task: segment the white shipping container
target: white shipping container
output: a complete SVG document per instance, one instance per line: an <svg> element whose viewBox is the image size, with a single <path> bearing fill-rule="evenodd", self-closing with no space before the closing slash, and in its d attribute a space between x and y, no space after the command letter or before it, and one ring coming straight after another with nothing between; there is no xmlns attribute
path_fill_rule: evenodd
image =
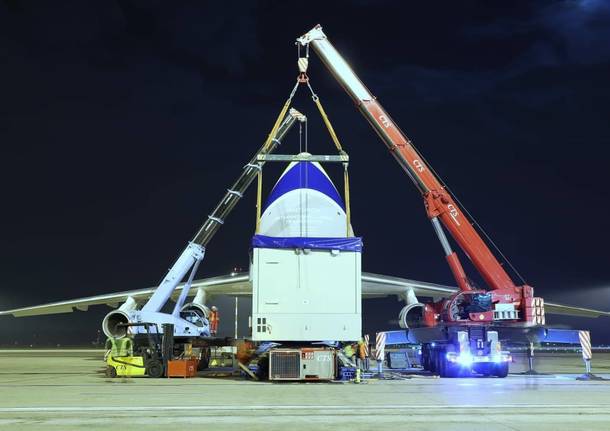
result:
<svg viewBox="0 0 610 431"><path fill-rule="evenodd" d="M253 290L252 321L252 339L256 341L355 341L361 337L361 253L352 251L254 248L251 271Z"/></svg>

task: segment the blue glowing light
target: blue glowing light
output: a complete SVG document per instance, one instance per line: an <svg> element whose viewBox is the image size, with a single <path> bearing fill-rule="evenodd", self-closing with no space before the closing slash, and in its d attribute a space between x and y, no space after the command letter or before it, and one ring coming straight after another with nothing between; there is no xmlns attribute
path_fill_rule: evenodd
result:
<svg viewBox="0 0 610 431"><path fill-rule="evenodd" d="M474 361L472 355L468 353L462 353L458 355L457 354L452 352L447 352L446 357L449 362L456 363L464 367L468 367L471 366Z"/></svg>
<svg viewBox="0 0 610 431"><path fill-rule="evenodd" d="M464 366L468 366L472 365L473 361L472 355L471 355L467 353L462 353L457 357L457 361L460 365Z"/></svg>

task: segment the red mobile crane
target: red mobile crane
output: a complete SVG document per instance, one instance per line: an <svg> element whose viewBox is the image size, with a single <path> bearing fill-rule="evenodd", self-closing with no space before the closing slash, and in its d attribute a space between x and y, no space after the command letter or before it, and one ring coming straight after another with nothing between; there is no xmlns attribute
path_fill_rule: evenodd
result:
<svg viewBox="0 0 610 431"><path fill-rule="evenodd" d="M471 369L483 374L504 377L508 372L509 353L502 350L498 334L503 328L528 327L544 324L544 307L542 298L534 297L532 287L526 284L519 285L514 282L499 262L446 188L385 110L359 79L348 64L328 40L321 26L317 26L296 40L306 50L311 45L322 61L354 101L360 111L371 125L423 196L425 208L444 251L449 266L459 288L456 294L440 301L423 304L418 302L414 295L408 295L406 307L402 310L400 318L401 326L409 329L409 339L422 344L422 361L424 368L448 377L456 376L466 369ZM457 254L453 251L444 231L443 226L472 262L491 290L480 290L475 288L466 275Z"/></svg>

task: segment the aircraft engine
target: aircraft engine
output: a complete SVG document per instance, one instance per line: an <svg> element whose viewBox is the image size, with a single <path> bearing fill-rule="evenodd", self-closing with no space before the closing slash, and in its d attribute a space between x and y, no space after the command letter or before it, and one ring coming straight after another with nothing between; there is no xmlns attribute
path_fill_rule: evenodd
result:
<svg viewBox="0 0 610 431"><path fill-rule="evenodd" d="M203 304L193 301L193 302L185 304L181 309L180 313L183 318L185 313L189 311L193 312L199 316L208 319L209 315L209 308Z"/></svg>
<svg viewBox="0 0 610 431"><path fill-rule="evenodd" d="M404 329L413 328L424 326L423 317L424 319L424 309L425 305L421 303L417 302L406 305L407 306L403 307L399 315L399 326Z"/></svg>
<svg viewBox="0 0 610 431"><path fill-rule="evenodd" d="M127 334L127 328L118 325L129 323L129 317L128 312L138 308L138 304L133 297L129 296L123 304L116 310L112 311L105 316L102 323L102 328L105 335L110 338L124 338Z"/></svg>
<svg viewBox="0 0 610 431"><path fill-rule="evenodd" d="M129 319L128 314L124 311L119 309L112 311L105 316L102 323L102 328L104 333L107 337L116 338L122 338L126 336L128 327L120 326L118 325L123 324L129 323Z"/></svg>

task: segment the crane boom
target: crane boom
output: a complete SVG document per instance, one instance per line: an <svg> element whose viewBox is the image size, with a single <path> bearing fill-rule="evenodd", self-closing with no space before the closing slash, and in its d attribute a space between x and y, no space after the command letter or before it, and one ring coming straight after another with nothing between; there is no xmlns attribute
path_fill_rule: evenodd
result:
<svg viewBox="0 0 610 431"><path fill-rule="evenodd" d="M228 190L202 225L192 240L187 246L170 269L142 310L158 312L166 303L177 286L191 269L193 276L199 262L203 259L206 247L225 220L259 172L263 163L257 160L258 155L272 153L296 121L305 122L305 116L292 108L279 125L275 136L270 137L244 168L238 178ZM177 304L177 311L185 298L181 297ZM185 294L189 289L182 289Z"/></svg>
<svg viewBox="0 0 610 431"><path fill-rule="evenodd" d="M230 188L226 192L215 208L202 225L192 241L204 247L210 242L216 232L224 222L225 219L235 206L249 186L256 177L264 163L257 159L261 155L273 153L293 124L297 121L304 123L306 121L306 117L295 109L291 108L288 114L280 125L275 137L264 143L262 147L258 150L249 163L245 165L243 171Z"/></svg>
<svg viewBox="0 0 610 431"><path fill-rule="evenodd" d="M520 290L515 284L474 228L464 213L408 139L376 99L359 79L345 60L330 42L322 30L319 24L296 41L303 46L311 45L322 61L354 101L360 111L383 141L394 157L422 194L428 215L443 247L449 265L460 289L467 292L472 289L456 254L452 251L438 220L442 223L472 262L490 288L494 290L515 294Z"/></svg>

